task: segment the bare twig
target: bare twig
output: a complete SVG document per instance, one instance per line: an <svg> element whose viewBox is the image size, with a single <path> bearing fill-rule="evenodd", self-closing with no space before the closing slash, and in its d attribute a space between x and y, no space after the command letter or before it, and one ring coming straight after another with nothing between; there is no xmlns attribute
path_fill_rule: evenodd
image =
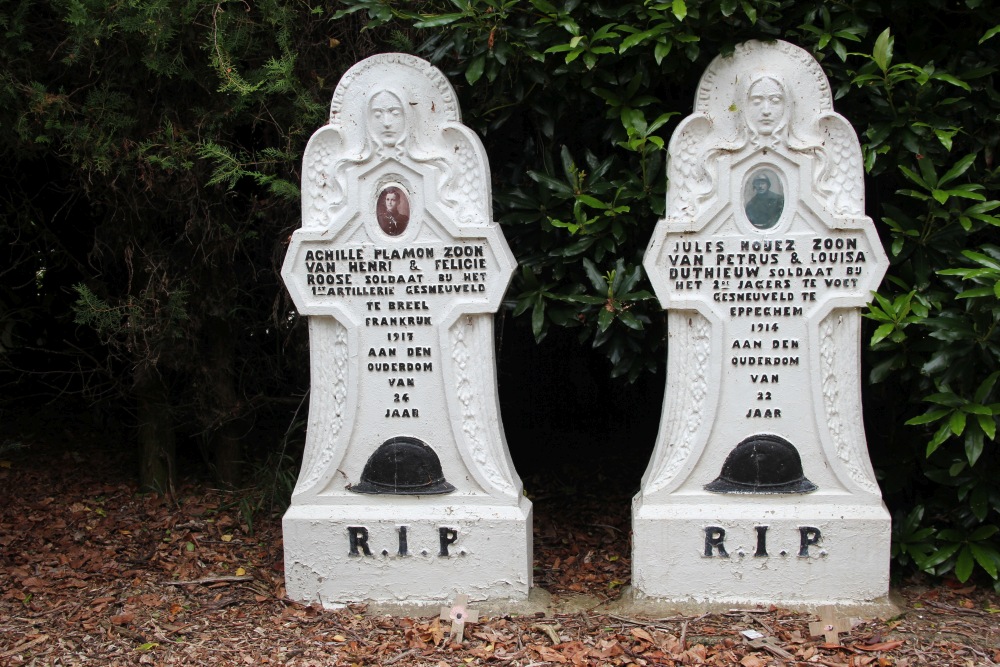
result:
<svg viewBox="0 0 1000 667"><path fill-rule="evenodd" d="M387 660L386 660L381 664L385 665L391 665L401 660L405 657L415 652L416 649L411 648L411 649L406 650Z"/></svg>
<svg viewBox="0 0 1000 667"><path fill-rule="evenodd" d="M230 576L223 576L207 577L195 580L177 581L169 581L161 582L162 585L176 585L180 586L187 585L200 585L223 582L232 582L253 581L253 575L242 575L240 576L232 575Z"/></svg>
<svg viewBox="0 0 1000 667"><path fill-rule="evenodd" d="M761 625L771 636L776 634L773 627L772 627L761 619L758 615L753 617L747 617L749 621L751 619Z"/></svg>
<svg viewBox="0 0 1000 667"><path fill-rule="evenodd" d="M706 613L696 617L676 617L656 619L648 621L642 620L611 614L606 614L607 617L621 622L670 632L675 629L665 623L680 623L685 624L698 622L712 614Z"/></svg>
<svg viewBox="0 0 1000 667"><path fill-rule="evenodd" d="M970 609L946 604L930 600L921 600L922 603L935 607L958 613L968 614L980 616L990 616L987 612L977 609Z"/></svg>
<svg viewBox="0 0 1000 667"><path fill-rule="evenodd" d="M553 645L561 643L561 640L558 635L556 630L562 627L558 624L548 624L536 623L532 625L532 629L537 629L545 633L550 639Z"/></svg>
<svg viewBox="0 0 1000 667"><path fill-rule="evenodd" d="M40 635L40 636L30 641L15 647L3 653L0 653L0 659L10 657L34 647L35 646L42 643L48 639L48 635Z"/></svg>

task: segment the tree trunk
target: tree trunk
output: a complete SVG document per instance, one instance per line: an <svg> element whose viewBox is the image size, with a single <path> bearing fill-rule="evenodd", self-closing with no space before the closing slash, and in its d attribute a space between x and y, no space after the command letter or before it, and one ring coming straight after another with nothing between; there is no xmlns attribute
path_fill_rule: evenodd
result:
<svg viewBox="0 0 1000 667"><path fill-rule="evenodd" d="M236 488L241 484L243 467L242 445L235 422L228 422L220 427L213 435L212 442L214 457L214 463L218 479L221 485L228 488Z"/></svg>
<svg viewBox="0 0 1000 667"><path fill-rule="evenodd" d="M243 456L241 439L243 435L242 410L235 384L234 369L235 350L232 330L228 323L220 319L214 319L211 325L207 327L210 338L208 342L209 353L206 360L208 367L208 385L212 391L212 399L215 406L215 418L210 438L210 443L216 476L221 485L230 488L236 488L241 484L243 471Z"/></svg>
<svg viewBox="0 0 1000 667"><path fill-rule="evenodd" d="M171 418L169 397L167 388L156 369L143 363L135 372L135 386L138 418L137 433L140 458L139 481L141 490L161 493L172 491L175 479L175 435Z"/></svg>

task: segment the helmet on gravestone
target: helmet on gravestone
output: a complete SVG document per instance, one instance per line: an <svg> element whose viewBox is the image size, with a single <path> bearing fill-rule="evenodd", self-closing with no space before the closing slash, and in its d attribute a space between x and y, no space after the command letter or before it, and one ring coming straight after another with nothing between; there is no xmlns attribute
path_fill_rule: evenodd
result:
<svg viewBox="0 0 1000 667"><path fill-rule="evenodd" d="M421 495L444 494L454 491L455 487L445 480L439 458L433 449L419 439L407 436L397 436L388 440L378 447L365 464L359 484L347 488L356 493L402 495Z"/></svg>
<svg viewBox="0 0 1000 667"><path fill-rule="evenodd" d="M746 438L735 447L726 458L720 475L712 482L704 486L706 490L718 493L780 494L807 493L816 490L817 486L805 477L799 453L793 445L782 437L771 434L758 434Z"/></svg>

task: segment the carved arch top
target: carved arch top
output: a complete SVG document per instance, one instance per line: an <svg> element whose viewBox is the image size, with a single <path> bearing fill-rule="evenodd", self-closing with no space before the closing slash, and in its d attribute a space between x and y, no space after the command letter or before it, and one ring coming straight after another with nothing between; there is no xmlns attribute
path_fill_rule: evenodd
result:
<svg viewBox="0 0 1000 667"><path fill-rule="evenodd" d="M757 41L750 41L737 45L731 56L720 56L713 60L702 77L697 90L694 112L711 117L716 131L720 136L736 140L742 132L747 120L750 93L755 85L764 85L767 79L778 81L788 99L787 126L798 132L804 131L821 116L833 111L832 95L827 78L817 61L804 49L786 42L779 41L768 43ZM819 137L802 137L803 141Z"/></svg>
<svg viewBox="0 0 1000 667"><path fill-rule="evenodd" d="M374 165L392 161L422 173L436 172L439 191L433 195L452 210L459 224L487 224L491 218L488 168L485 153L477 137L461 123L460 109L452 86L440 71L425 61L406 54L391 53L374 56L355 65L343 75L333 95L329 123L317 131L309 141L303 161L302 203L303 228L320 228L329 226L334 214L347 206L351 184Z"/></svg>
<svg viewBox="0 0 1000 667"><path fill-rule="evenodd" d="M807 51L786 42L750 41L736 46L732 55L718 57L709 65L698 86L693 113L680 124L669 145L667 218L684 221L693 220L706 210L717 188L720 170L727 168L728 158L769 150L782 152L803 165L810 165L813 191L834 216L862 217L864 208L862 155L854 130L846 120L834 111L831 89L821 66Z"/></svg>
<svg viewBox="0 0 1000 667"><path fill-rule="evenodd" d="M337 86L331 102L330 122L334 123L341 119L364 115L370 96L381 90L389 90L402 97L404 103L410 105L426 103L432 112L424 121L430 127L421 129L439 128L446 122L461 122L460 111L454 90L447 78L436 68L418 57L399 53L389 53L372 56L352 66L343 76Z"/></svg>

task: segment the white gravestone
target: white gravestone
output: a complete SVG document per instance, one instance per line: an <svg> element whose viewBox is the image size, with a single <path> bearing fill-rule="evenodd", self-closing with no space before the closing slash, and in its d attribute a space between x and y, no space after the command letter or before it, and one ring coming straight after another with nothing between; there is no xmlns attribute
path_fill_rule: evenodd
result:
<svg viewBox="0 0 1000 667"><path fill-rule="evenodd" d="M303 160L302 227L293 234L281 272L299 312L310 317L311 395L304 459L290 507L283 519L287 595L293 599L326 604L365 600L419 603L447 601L460 592L473 599L526 598L532 579L531 505L513 468L499 418L492 322L516 263L492 216L488 163L479 139L462 123L454 91L442 73L417 57L386 53L360 62L345 74L333 95L330 122L311 137Z"/></svg>
<svg viewBox="0 0 1000 667"><path fill-rule="evenodd" d="M880 283L888 263L871 220L864 215L862 152L852 127L833 110L829 84L817 62L802 49L781 41L774 43L749 42L736 47L733 56L715 58L699 83L694 112L679 125L670 143L666 217L658 223L643 261L660 301L668 312L669 344L666 393L656 448L633 506L633 585L639 595L664 599L730 602L855 603L881 601L888 593L890 522L869 459L861 415L859 311Z"/></svg>

